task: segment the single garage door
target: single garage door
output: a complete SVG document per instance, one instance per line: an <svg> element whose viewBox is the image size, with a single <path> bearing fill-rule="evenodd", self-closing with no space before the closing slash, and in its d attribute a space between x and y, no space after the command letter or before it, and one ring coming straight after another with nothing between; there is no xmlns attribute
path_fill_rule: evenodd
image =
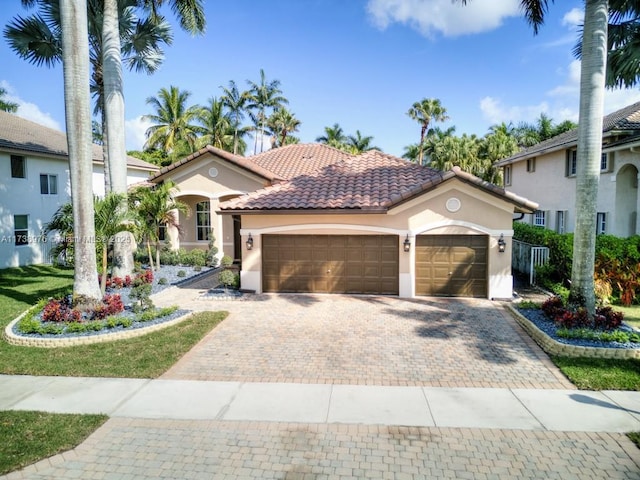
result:
<svg viewBox="0 0 640 480"><path fill-rule="evenodd" d="M416 295L483 297L487 297L487 268L488 236L482 235L418 235L416 241Z"/></svg>
<svg viewBox="0 0 640 480"><path fill-rule="evenodd" d="M268 292L350 293L398 295L398 267L399 245L397 236L379 235L262 235L262 263L263 291Z"/></svg>

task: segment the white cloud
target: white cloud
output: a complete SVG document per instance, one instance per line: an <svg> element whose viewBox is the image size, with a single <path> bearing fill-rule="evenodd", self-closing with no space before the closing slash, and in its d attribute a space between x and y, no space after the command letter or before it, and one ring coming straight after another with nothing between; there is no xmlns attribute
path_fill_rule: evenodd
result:
<svg viewBox="0 0 640 480"><path fill-rule="evenodd" d="M475 0L463 5L459 2L450 0L368 0L367 11L374 24L383 30L393 23L406 24L417 30L424 36L431 37L438 33L448 37L490 31L500 26L505 18L520 15L519 0Z"/></svg>
<svg viewBox="0 0 640 480"><path fill-rule="evenodd" d="M546 93L548 99L535 105L515 106L507 106L502 104L500 100L493 97L487 96L480 101L480 108L485 119L493 124L512 121L517 122L523 121L532 122L536 120L543 111L556 123L566 120L577 122L579 113L580 75L581 64L580 60L573 60L566 69L566 77L564 82ZM640 100L640 90L634 89L618 89L614 90L606 89L604 100L604 115L608 114L632 104Z"/></svg>
<svg viewBox="0 0 640 480"><path fill-rule="evenodd" d="M125 121L125 128L126 148L128 151L135 150L141 151L146 141L146 131L151 126L151 122L142 118L141 116Z"/></svg>
<svg viewBox="0 0 640 480"><path fill-rule="evenodd" d="M574 8L566 13L563 18L561 24L564 26L569 26L573 30L578 26L582 24L584 20L584 11L578 8Z"/></svg>
<svg viewBox="0 0 640 480"><path fill-rule="evenodd" d="M63 131L64 129L57 121L52 118L50 114L41 111L37 105L26 101L19 97L13 87L6 81L2 80L0 83L0 87L4 89L6 92L4 99L9 102L18 104L18 108L16 115L22 118L26 119L53 129Z"/></svg>

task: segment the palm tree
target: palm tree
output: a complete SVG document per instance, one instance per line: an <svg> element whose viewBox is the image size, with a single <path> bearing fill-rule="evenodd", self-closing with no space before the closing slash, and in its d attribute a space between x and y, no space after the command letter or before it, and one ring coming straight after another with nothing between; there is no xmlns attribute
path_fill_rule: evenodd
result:
<svg viewBox="0 0 640 480"><path fill-rule="evenodd" d="M340 149L344 149L347 141L347 137L344 132L341 126L337 122L333 126L324 128L325 135L319 136L316 138L316 142L319 142Z"/></svg>
<svg viewBox="0 0 640 480"><path fill-rule="evenodd" d="M73 208L71 203L65 203L58 208L49 222L45 225L44 234L48 236L53 232L58 232L58 241L51 251L52 256L56 258L62 258L65 264L73 264L73 252L74 248L73 235L74 228L73 219Z"/></svg>
<svg viewBox="0 0 640 480"><path fill-rule="evenodd" d="M225 107L228 109L234 130L233 154L237 154L239 145L240 137L247 131L240 128L240 126L245 114L245 107L247 104L249 97L248 91L240 93L234 80L229 81L229 87L222 87L224 94L221 99Z"/></svg>
<svg viewBox="0 0 640 480"><path fill-rule="evenodd" d="M509 129L494 129L491 133L487 134L482 141L480 146L479 159L482 164L482 174L478 177L495 184L502 184L501 170L493 166L496 161L512 156L519 151L518 144L516 138L508 133Z"/></svg>
<svg viewBox="0 0 640 480"><path fill-rule="evenodd" d="M0 87L0 110L6 112L13 113L17 112L19 105L16 103L11 102L3 100L3 98L6 94L7 93L5 89Z"/></svg>
<svg viewBox="0 0 640 480"><path fill-rule="evenodd" d="M298 131L301 121L297 119L293 113L283 107L281 107L276 109L268 119L266 124L269 129L269 133L273 138L273 143L276 148L287 144L288 135Z"/></svg>
<svg viewBox="0 0 640 480"><path fill-rule="evenodd" d="M380 150L380 148L376 146L370 145L373 140L373 136L363 136L359 130L356 130L356 135L348 135L346 143L350 150L354 154L359 154L371 150Z"/></svg>
<svg viewBox="0 0 640 480"><path fill-rule="evenodd" d="M188 213L187 205L173 198L173 192L178 190L173 182L169 180L152 187L140 186L133 190L129 198L131 208L138 213L140 228L145 239L151 268L153 271L154 265L151 247L152 242L156 244L156 257L155 268L160 268L160 229L168 227L180 228L177 212Z"/></svg>
<svg viewBox="0 0 640 480"><path fill-rule="evenodd" d="M569 301L576 306L584 306L592 317L595 311L594 275L597 201L601 151L602 151L602 132L608 39L608 0L585 0L585 11L581 47L582 55L580 89L580 103L578 129L578 150L576 202L576 220L574 236L574 259L572 267ZM548 0L521 0L521 7L527 21L533 28L535 35L543 23L548 7ZM464 5L468 0L461 0Z"/></svg>
<svg viewBox="0 0 640 480"><path fill-rule="evenodd" d="M95 239L94 216L92 197L92 158L89 78L89 56L88 27L86 1L60 0L62 40L62 49L65 101L65 112L71 182L73 186L71 193L73 206L75 246L74 281L74 295L92 301L99 301L101 297L96 274L97 270L96 252L91 239Z"/></svg>
<svg viewBox="0 0 640 480"><path fill-rule="evenodd" d="M264 69L260 69L260 81L257 83L247 80L249 87L249 99L247 105L248 110L255 127L255 131L259 133L261 144L261 152L262 150L266 123L268 116L267 109L277 109L289 103L280 88L280 80L267 81ZM254 144L254 154L257 154L257 134Z"/></svg>
<svg viewBox="0 0 640 480"><path fill-rule="evenodd" d="M176 86L170 86L169 89L161 88L157 97L149 97L145 102L155 108L155 114L146 115L142 117L154 123L146 132L147 138L145 148L161 148L171 155L179 147L181 141L187 144L191 151L194 151L199 127L191 122L197 119L201 109L197 106L186 107L186 103L191 93L187 91L180 91Z"/></svg>
<svg viewBox="0 0 640 480"><path fill-rule="evenodd" d="M217 148L228 151L232 151L234 144L234 132L230 115L225 109L223 101L214 97L210 97L207 106L201 108L197 118L201 122L202 126L199 130L200 136L197 141L196 146L200 148L206 145L211 145Z"/></svg>
<svg viewBox="0 0 640 480"><path fill-rule="evenodd" d="M420 148L419 163L422 164L423 158L422 148L425 136L428 132L429 126L432 121L443 122L448 120L446 109L442 106L439 99L433 99L425 98L420 101L414 103L407 113L412 119L417 121L421 125L420 142L419 141Z"/></svg>
<svg viewBox="0 0 640 480"><path fill-rule="evenodd" d="M110 192L104 198L94 197L94 206L95 216L94 220L96 236L96 248L102 259L102 271L101 292L103 296L105 292L108 266L108 251L110 247L115 247L114 240L120 232L133 230L133 214L128 210L121 208L121 205L127 201L127 195ZM114 277L120 275L112 271Z"/></svg>

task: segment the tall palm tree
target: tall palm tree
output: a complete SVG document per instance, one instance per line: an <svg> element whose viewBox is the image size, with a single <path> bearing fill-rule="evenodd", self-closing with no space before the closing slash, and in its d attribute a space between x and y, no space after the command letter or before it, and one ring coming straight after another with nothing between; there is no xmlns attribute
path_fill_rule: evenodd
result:
<svg viewBox="0 0 640 480"><path fill-rule="evenodd" d="M88 28L86 0L60 0L63 68L65 100L65 112L71 182L73 187L71 193L73 206L75 247L74 280L74 295L98 302L101 296L97 278L97 262L95 249L91 239L95 238L94 215L92 197L92 157L89 77L89 59Z"/></svg>
<svg viewBox="0 0 640 480"><path fill-rule="evenodd" d="M608 39L609 0L585 0L585 11L581 45L582 55L580 89L580 106L578 128L578 150L576 202L577 207L574 237L574 260L572 265L571 284L569 299L571 304L585 307L592 317L595 311L594 275L597 201L601 150ZM521 0L521 7L526 19L536 35L543 22L548 9L548 0ZM465 5L468 0L460 0Z"/></svg>
<svg viewBox="0 0 640 480"><path fill-rule="evenodd" d="M347 141L347 137L342 127L338 123L334 123L334 125L330 127L328 126L324 128L325 135L319 136L315 138L316 142L318 142L341 149L345 146Z"/></svg>
<svg viewBox="0 0 640 480"><path fill-rule="evenodd" d="M421 127L420 140L419 144L420 146L419 163L422 164L423 160L423 153L422 149L425 136L428 131L430 123L434 121L439 122L446 121L448 118L446 110L441 104L440 99L433 99L425 98L420 101L414 103L407 113L408 116L419 123Z"/></svg>
<svg viewBox="0 0 640 480"><path fill-rule="evenodd" d="M502 179L501 175L502 170L493 166L496 161L512 156L519 151L519 147L516 137L507 133L510 129L494 129L491 133L487 134L482 141L480 146L479 159L482 164L480 178L495 184L502 184Z"/></svg>
<svg viewBox="0 0 640 480"><path fill-rule="evenodd" d="M296 115L283 107L281 107L276 109L268 119L266 124L269 129L269 133L273 138L273 143L276 148L287 144L288 135L298 131L301 121L294 116Z"/></svg>
<svg viewBox="0 0 640 480"><path fill-rule="evenodd" d="M174 194L177 190L176 185L170 180L151 187L141 186L134 189L129 197L131 208L137 212L141 231L146 242L150 266L154 270L154 264L151 249L151 242L156 244L156 256L155 269L160 268L160 256L161 244L159 232L161 228L171 227L180 228L177 212L188 213L188 205L174 199Z"/></svg>
<svg viewBox="0 0 640 480"><path fill-rule="evenodd" d="M280 80L267 81L265 73L261 68L259 84L247 79L249 87L249 99L247 105L248 110L255 127L255 131L259 133L261 144L261 151L263 148L263 143L267 118L269 109L274 110L288 104L288 99L282 95L282 91L280 88ZM257 134L254 143L254 154L257 154Z"/></svg>
<svg viewBox="0 0 640 480"><path fill-rule="evenodd" d="M228 151L232 151L234 147L234 131L231 118L230 113L225 111L225 107L223 101L214 97L210 97L207 106L201 108L198 114L197 118L203 126L198 129L200 135L196 143L196 147L200 148L206 145L211 145L217 148Z"/></svg>
<svg viewBox="0 0 640 480"><path fill-rule="evenodd" d="M346 143L350 150L352 154L357 154L365 152L371 150L380 150L380 148L376 146L371 145L373 140L373 136L363 136L359 130L356 130L356 135L348 135Z"/></svg>
<svg viewBox="0 0 640 480"><path fill-rule="evenodd" d="M161 88L157 97L148 97L146 103L154 108L155 114L144 115L143 118L155 123L146 130L147 140L144 148L161 148L171 155L179 145L181 141L185 142L193 153L199 128L194 122L198 117L201 107L195 106L186 107L187 101L191 94L187 91L181 91L175 86L170 86L169 89Z"/></svg>
<svg viewBox="0 0 640 480"><path fill-rule="evenodd" d="M17 112L18 108L18 104L4 100L2 97L4 97L7 93L5 89L0 87L0 110L11 113L13 113Z"/></svg>
<svg viewBox="0 0 640 480"><path fill-rule="evenodd" d="M240 92L234 80L229 81L229 87L221 87L224 93L221 99L226 108L228 109L234 130L233 154L237 154L239 145L240 137L247 131L242 129L240 125L245 116L245 107L247 104L249 97L248 92Z"/></svg>

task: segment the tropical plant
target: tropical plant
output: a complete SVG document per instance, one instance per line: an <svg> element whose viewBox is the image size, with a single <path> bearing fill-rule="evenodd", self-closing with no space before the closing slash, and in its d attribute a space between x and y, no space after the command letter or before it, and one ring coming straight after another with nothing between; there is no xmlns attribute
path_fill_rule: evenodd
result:
<svg viewBox="0 0 640 480"><path fill-rule="evenodd" d="M280 80L267 81L264 69L260 69L260 79L258 83L248 80L247 81L249 88L247 108L256 132L256 136L254 142L254 154L257 154L257 140L259 135L261 146L260 150L262 151L265 132L266 123L269 116L267 111L280 108L289 103L288 99L282 95L282 91L280 88Z"/></svg>
<svg viewBox="0 0 640 480"><path fill-rule="evenodd" d="M11 102L3 99L3 98L6 94L7 93L5 89L0 87L0 110L6 112L13 113L17 112L18 108L19 107L17 103Z"/></svg>
<svg viewBox="0 0 640 480"><path fill-rule="evenodd" d="M286 145L289 134L297 131L302 122L297 119L293 113L283 107L281 107L274 110L274 111L267 120L266 126L269 128L268 134L272 137L272 143L274 147L278 147Z"/></svg>
<svg viewBox="0 0 640 480"><path fill-rule="evenodd" d="M96 236L93 220L92 183L92 161L89 77L89 46L88 42L86 2L74 2L70 0L60 0L63 68L65 101L65 113L71 182L74 187L71 192L73 206L75 246L74 283L73 291L74 295L97 301L101 298L100 290L96 276L97 264L95 248L90 240Z"/></svg>
<svg viewBox="0 0 640 480"><path fill-rule="evenodd" d="M249 93L239 91L235 81L231 80L228 87L222 87L224 94L221 98L224 105L228 110L231 121L234 131L233 153L238 154L239 149L243 155L246 147L242 140L242 136L247 133L246 128L240 127L245 115L245 110L249 97Z"/></svg>
<svg viewBox="0 0 640 480"><path fill-rule="evenodd" d="M158 148L162 149L175 158L176 153L181 152L186 145L190 150L189 154L194 151L197 139L199 128L194 122L200 114L201 107L195 106L186 107L186 103L191 93L187 91L181 91L175 86L170 86L169 89L161 88L157 97L148 97L146 102L156 110L154 114L144 115L143 118L155 123L146 130L147 140L144 148Z"/></svg>
<svg viewBox="0 0 640 480"><path fill-rule="evenodd" d="M151 243L156 243L156 256L155 269L160 268L160 254L161 248L160 228L175 228L179 230L179 221L176 212L189 213L187 205L173 198L173 193L178 189L171 180L150 187L142 186L133 189L129 197L130 207L138 213L140 230L146 243L150 267L154 271L154 264L151 249Z"/></svg>
<svg viewBox="0 0 640 480"><path fill-rule="evenodd" d="M363 136L359 130L356 130L356 135L349 135L347 138L346 144L348 148L351 153L356 154L362 153L371 150L380 150L380 148L372 145L371 144L373 140L373 136Z"/></svg>
<svg viewBox="0 0 640 480"><path fill-rule="evenodd" d="M56 258L61 258L65 264L73 264L73 252L74 248L73 235L73 208L71 203L65 203L58 208L49 222L45 225L44 232L48 237L52 232L57 232L59 236L58 240L50 252Z"/></svg>
<svg viewBox="0 0 640 480"><path fill-rule="evenodd" d="M225 106L223 101L213 97L209 98L207 106L201 108L196 118L200 121L202 127L198 129L199 136L196 142L196 148L202 148L203 146L210 145L226 151L232 151L234 147L234 131L229 113L225 111Z"/></svg>
<svg viewBox="0 0 640 480"><path fill-rule="evenodd" d="M407 113L408 116L420 124L421 128L419 145L420 151L418 161L419 165L423 163L423 151L424 139L428 131L431 122L445 122L448 118L446 110L441 104L440 99L433 99L425 98L420 101L414 103Z"/></svg>
<svg viewBox="0 0 640 480"><path fill-rule="evenodd" d="M316 137L316 142L322 143L339 149L343 149L347 141L347 137L342 127L336 122L332 127L327 126L324 129L325 134L321 136Z"/></svg>

